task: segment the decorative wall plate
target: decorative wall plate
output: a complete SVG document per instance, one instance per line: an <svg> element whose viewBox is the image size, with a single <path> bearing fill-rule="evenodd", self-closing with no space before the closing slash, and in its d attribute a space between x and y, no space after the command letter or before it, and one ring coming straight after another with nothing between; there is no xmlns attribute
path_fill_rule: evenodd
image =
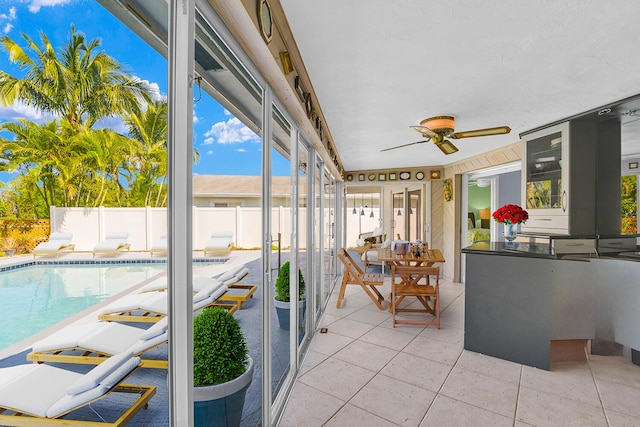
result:
<svg viewBox="0 0 640 427"><path fill-rule="evenodd" d="M430 173L430 178L433 179L440 179L441 175L440 171L438 170L431 170Z"/></svg>
<svg viewBox="0 0 640 427"><path fill-rule="evenodd" d="M273 34L273 29L271 11L271 7L268 0L258 0L258 14L260 27L260 31L265 42L268 43L271 41Z"/></svg>
<svg viewBox="0 0 640 427"><path fill-rule="evenodd" d="M425 175L424 174L423 172L417 172L415 176L417 180L423 180Z"/></svg>
<svg viewBox="0 0 640 427"><path fill-rule="evenodd" d="M349 175L348 174L346 178L349 182L353 181L353 176L354 175L350 174Z"/></svg>
<svg viewBox="0 0 640 427"><path fill-rule="evenodd" d="M411 173L407 171L403 172L400 172L399 177L400 180L409 180L411 177Z"/></svg>
<svg viewBox="0 0 640 427"><path fill-rule="evenodd" d="M368 176L369 181L375 181L376 177L376 174L374 173L370 173Z"/></svg>

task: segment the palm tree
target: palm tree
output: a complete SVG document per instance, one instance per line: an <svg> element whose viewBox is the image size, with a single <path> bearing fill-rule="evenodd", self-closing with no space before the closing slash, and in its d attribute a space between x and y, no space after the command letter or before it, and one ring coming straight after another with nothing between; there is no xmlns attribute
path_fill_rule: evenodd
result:
<svg viewBox="0 0 640 427"><path fill-rule="evenodd" d="M130 160L130 164L136 173L136 186L139 192L144 190L144 206L166 206L166 196L167 164L168 156L167 149L168 127L167 119L168 105L166 100L161 100L147 106L146 110L129 116L125 120L130 137L138 143L137 150ZM197 162L200 156L198 150L193 148L193 162ZM155 200L152 205L152 192L157 189Z"/></svg>
<svg viewBox="0 0 640 427"><path fill-rule="evenodd" d="M38 46L30 37L23 33L22 36L27 43L28 52L7 36L0 37L0 47L8 53L10 62L17 64L20 69L24 71L24 77L20 79L0 70L0 102L6 106L19 101L60 118L75 127L83 125L90 128L101 118L138 112L141 105L151 99L150 87L138 79L132 78L125 74L117 61L98 49L100 45L99 38L88 42L83 34L77 32L72 24L71 36L58 55L45 34L41 32L40 37L42 46Z"/></svg>

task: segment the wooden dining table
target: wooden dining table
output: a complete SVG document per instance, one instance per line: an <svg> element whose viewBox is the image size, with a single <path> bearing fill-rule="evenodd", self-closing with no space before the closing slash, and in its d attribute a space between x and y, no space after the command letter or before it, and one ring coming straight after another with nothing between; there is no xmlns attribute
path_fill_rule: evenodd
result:
<svg viewBox="0 0 640 427"><path fill-rule="evenodd" d="M378 260L383 261L392 265L409 265L418 266L422 265L427 266L433 266L436 262L440 262L444 263L445 261L444 257L439 249L433 249L423 250L419 256L417 256L413 253L397 254L394 250L388 249L379 249L378 254Z"/></svg>
<svg viewBox="0 0 640 427"><path fill-rule="evenodd" d="M445 263L445 260L440 250L434 249L423 250L418 257L415 253L396 254L396 251L389 249L380 249L378 252L378 260L392 265L401 265L417 267L422 266L430 267L439 262ZM421 275L411 277L411 273L405 275L401 275L403 282L408 284L419 282L422 277ZM405 297L401 296L394 302L390 296L389 300L390 300L389 310L391 313L393 304L399 304ZM427 279L427 283L428 285L428 276Z"/></svg>

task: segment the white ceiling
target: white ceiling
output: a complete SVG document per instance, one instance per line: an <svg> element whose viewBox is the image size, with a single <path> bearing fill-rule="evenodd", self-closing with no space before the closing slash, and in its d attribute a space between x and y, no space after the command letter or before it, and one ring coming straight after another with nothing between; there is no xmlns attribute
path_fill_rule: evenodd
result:
<svg viewBox="0 0 640 427"><path fill-rule="evenodd" d="M358 1L330 0L280 0L300 51L345 170L445 165L519 140L519 133L623 99L640 93L640 1L564 0L509 1L505 0L378 0ZM456 132L505 125L512 128L510 135L453 140L460 152L446 157L431 142L381 153L381 149L424 139L409 125L417 125L422 119L438 115L453 115L456 119ZM625 136L624 151L635 150Z"/></svg>

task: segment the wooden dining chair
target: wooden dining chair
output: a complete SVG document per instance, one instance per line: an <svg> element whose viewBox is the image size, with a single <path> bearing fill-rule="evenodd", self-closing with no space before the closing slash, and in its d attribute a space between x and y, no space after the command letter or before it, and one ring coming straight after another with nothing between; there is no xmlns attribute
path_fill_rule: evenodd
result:
<svg viewBox="0 0 640 427"><path fill-rule="evenodd" d="M390 307L392 314L392 326L394 327L399 324L426 326L435 326L440 329L439 272L439 267L400 265L393 265L391 279L391 294ZM400 319L396 318L396 314L401 312L418 313L425 313L434 318L425 320L412 318L408 319ZM399 305L406 297L416 297L423 307L413 308L406 307L400 308Z"/></svg>
<svg viewBox="0 0 640 427"><path fill-rule="evenodd" d="M384 299L383 295L378 291L377 287L383 285L384 279L384 275L377 273L365 273L344 248L338 256L345 268L342 280L336 307L340 308L348 285L355 285L360 286L379 309L384 310L382 303Z"/></svg>

